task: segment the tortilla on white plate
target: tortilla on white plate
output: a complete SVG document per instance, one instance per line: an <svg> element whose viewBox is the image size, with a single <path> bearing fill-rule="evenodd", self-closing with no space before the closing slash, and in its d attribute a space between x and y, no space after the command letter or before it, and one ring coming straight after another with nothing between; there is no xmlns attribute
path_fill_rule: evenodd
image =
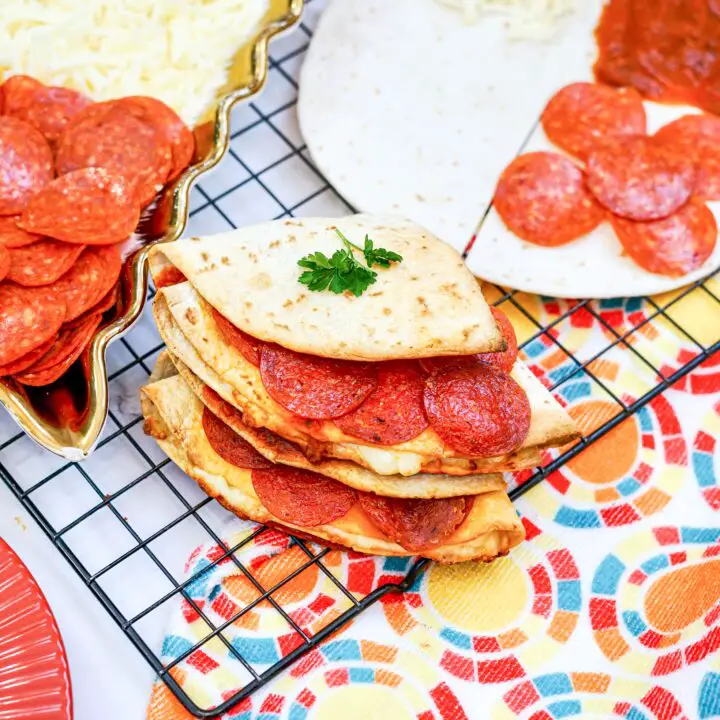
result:
<svg viewBox="0 0 720 720"><path fill-rule="evenodd" d="M720 244L702 268L683 277L672 278L647 272L626 257L608 222L585 237L563 246L548 248L526 243L510 233L490 204L499 175L518 153L542 149L562 153L548 142L537 121L551 95L569 82L592 81L592 68L597 52L593 30L599 18L602 1L577 2L575 12L561 23L553 42L509 40L500 17L482 16L476 24L466 25L460 16L432 0L335 0L321 19L303 67L298 108L302 130L314 161L345 198L361 210L400 212L425 226L461 251L481 224L466 263L474 274L485 280L531 293L570 298L608 298L655 294L682 287L716 270L720 265ZM646 103L649 132L695 109ZM709 203L717 218L720 203Z"/></svg>
<svg viewBox="0 0 720 720"><path fill-rule="evenodd" d="M484 280L526 292L565 298L607 298L652 295L682 287L711 273L720 267L720 242L716 243L713 253L700 269L680 277L669 277L648 272L635 263L623 250L610 223L606 221L585 236L561 246L543 247L522 240L507 228L495 210L491 208L478 230L476 240L466 260L471 271ZM648 134L653 134L662 126L684 115L698 113L698 109L687 106L668 106L644 101L648 124ZM539 124L522 152L548 151L564 154L560 149L550 143ZM720 202L708 202L708 206L720 227Z"/></svg>
<svg viewBox="0 0 720 720"><path fill-rule="evenodd" d="M553 40L509 40L504 17L488 14L473 24L464 23L462 15L432 0L333 0L317 27L301 72L298 111L302 133L315 163L345 199L361 211L398 213L418 222L460 251L465 249L490 202L498 176L519 150L553 90L578 78L578 68L591 67L595 52L591 36L603 3L599 0L576 0L574 13L560 22Z"/></svg>

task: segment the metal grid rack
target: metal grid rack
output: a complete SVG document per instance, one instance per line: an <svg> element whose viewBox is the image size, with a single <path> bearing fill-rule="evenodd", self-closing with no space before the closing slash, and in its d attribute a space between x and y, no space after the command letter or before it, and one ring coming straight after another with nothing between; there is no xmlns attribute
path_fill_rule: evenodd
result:
<svg viewBox="0 0 720 720"><path fill-rule="evenodd" d="M296 539L306 560L272 588L264 588L241 558L243 547L270 530L260 527L230 548L222 541L222 509L175 468L143 433L136 391L149 374L162 345L148 312L138 325L109 350L111 405L108 423L96 453L85 464L67 463L39 450L5 418L0 420L0 475L149 664L193 715L212 718L233 707L386 594L406 590L429 561L417 561L402 582L381 585L359 600L321 562L329 551ZM313 167L299 133L295 113L297 74L322 2L315 0L307 4L306 17L296 32L273 43L268 88L255 102L235 109L231 150L221 166L193 188L189 233L216 232L261 220L311 214L344 215L352 210ZM692 293L702 292L720 305L720 299L708 282L697 282L663 304L644 298L645 318L626 331L618 331L593 301L569 302L551 322L542 325L526 307L520 294L496 288L496 304L508 303L535 327L523 348L540 339L564 352L574 366L549 389L554 390L582 373L618 403L617 414L570 449L549 460L510 492L513 500L520 496L717 352L720 341L704 346L673 318L672 308ZM181 568L190 550L205 540L215 543L225 550L214 559L214 565L228 559L256 588L258 596L223 624L213 625L186 589L198 576L182 577ZM215 708L199 708L184 692L170 671L212 638L219 638L253 679ZM295 649L261 673L222 635L225 628L264 601L271 604L301 638ZM278 590L315 564L347 599L349 608L316 634L306 633L276 600ZM170 663L163 663L156 649L165 624L154 613L182 596L209 627L209 634ZM617 396L592 369L602 357L620 347L655 374L656 383L641 396L630 400ZM657 368L631 339L643 326L662 317L688 342L682 365L669 369ZM587 358L564 346L555 329L577 312L588 313L605 331L606 341ZM148 583L158 588L158 578L165 586L151 599L141 598L128 608L123 588L130 582L138 592ZM81 529L93 533L95 551L88 554L87 543L73 537ZM131 511L130 507L149 506L152 512ZM157 580L145 582L151 573Z"/></svg>

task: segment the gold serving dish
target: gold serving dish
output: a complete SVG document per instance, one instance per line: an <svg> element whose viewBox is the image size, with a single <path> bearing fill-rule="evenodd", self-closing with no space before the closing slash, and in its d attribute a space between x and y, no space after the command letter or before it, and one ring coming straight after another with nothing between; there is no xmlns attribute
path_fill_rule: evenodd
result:
<svg viewBox="0 0 720 720"><path fill-rule="evenodd" d="M120 282L120 297L115 309L107 314L104 323L81 358L62 379L48 387L26 388L12 382L0 383L0 401L24 431L43 447L70 460L81 460L91 452L101 433L108 413L108 378L105 354L108 344L128 331L141 314L148 289L147 251L154 243L174 241L180 237L187 223L189 190L195 180L218 163L228 148L230 137L230 113L235 103L250 98L262 89L268 75L268 42L272 37L298 23L304 0L269 0L269 8L254 36L239 49L228 72L226 83L217 94L216 98L194 130L196 149L194 163L173 183L164 188L152 210L142 218L137 229L137 247L125 260ZM228 27L232 29L232 18L228 17Z"/></svg>

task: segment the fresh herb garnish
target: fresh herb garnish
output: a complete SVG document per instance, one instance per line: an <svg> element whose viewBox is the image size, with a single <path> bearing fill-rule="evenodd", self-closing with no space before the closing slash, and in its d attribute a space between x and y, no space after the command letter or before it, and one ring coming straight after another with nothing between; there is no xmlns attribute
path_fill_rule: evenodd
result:
<svg viewBox="0 0 720 720"><path fill-rule="evenodd" d="M306 269L298 280L312 291L323 291L327 289L338 294L348 291L357 297L361 295L368 287L376 282L377 273L370 269L374 264L387 269L393 262L402 262L402 256L394 252L381 248L375 248L372 240L366 234L363 249L350 241L336 228L336 232L345 246L345 250L338 250L329 258L322 252L311 253L297 262L299 266ZM355 260L354 251L362 252L368 267Z"/></svg>
<svg viewBox="0 0 720 720"><path fill-rule="evenodd" d="M338 250L329 258L322 252L311 253L298 261L298 265L307 269L298 280L312 291L322 291L328 289L334 293L342 293L346 290L359 297L371 284L375 283L377 274L357 262L348 250Z"/></svg>
<svg viewBox="0 0 720 720"><path fill-rule="evenodd" d="M392 262L402 262L402 256L394 252L381 248L374 248L374 244L367 234L365 236L363 249L348 240L337 228L336 232L340 237L345 245L349 250L353 249L363 253L369 269L375 264L381 267L386 268L390 267Z"/></svg>

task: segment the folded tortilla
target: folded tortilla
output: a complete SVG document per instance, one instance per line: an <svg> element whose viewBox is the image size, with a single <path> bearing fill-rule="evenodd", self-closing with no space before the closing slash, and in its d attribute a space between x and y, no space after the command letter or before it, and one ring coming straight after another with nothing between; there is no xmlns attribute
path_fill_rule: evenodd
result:
<svg viewBox="0 0 720 720"><path fill-rule="evenodd" d="M165 351L158 357L152 379L174 378L162 387L162 392L175 394L172 398L165 399L165 403L186 405L189 414L196 405L191 393L205 406L270 461L308 470L328 476L358 490L391 497L432 499L476 494L506 489L506 484L501 474L474 475L462 477L434 474L419 474L411 477L395 476L382 476L348 461L328 459L311 463L298 447L263 428L253 428L245 424L239 411L227 403L209 388L180 361Z"/></svg>
<svg viewBox="0 0 720 720"><path fill-rule="evenodd" d="M412 554L388 538L367 518L358 501L345 516L328 524L310 528L296 526L274 517L262 504L254 490L250 470L239 468L227 462L214 451L202 428L202 404L178 375L154 381L142 388L141 400L146 432L154 437L169 457L210 495L217 498L225 507L243 517L259 522L273 525L314 538L370 554L404 556ZM506 553L525 539L524 529L507 495L502 491L491 491L476 496L471 511L462 523L442 546L425 551L421 555L443 562L458 562L472 559L489 560Z"/></svg>
<svg viewBox="0 0 720 720"><path fill-rule="evenodd" d="M376 361L407 358L479 353L502 349L504 342L481 291L458 253L422 227L402 219L357 215L344 218L319 218L279 220L204 238L190 238L155 246L149 254L154 275L163 264L171 264L185 275L200 295L238 328L253 336L304 353L341 359ZM314 292L298 281L304 270L296 264L304 256L321 251L328 257L345 248L336 229L361 248L367 235L377 247L400 253L402 261L387 269L376 267L377 281L358 298L348 293Z"/></svg>
<svg viewBox="0 0 720 720"><path fill-rule="evenodd" d="M431 427L412 440L392 446L374 445L344 433L332 421L307 421L288 411L273 400L264 388L258 368L245 359L240 352L226 342L214 319L210 308L187 281L161 289L154 302L155 317L160 333L173 355L225 400L242 411L246 424L266 428L299 445L311 460L327 457L349 460L383 475L410 475L423 472L463 475L519 469L538 464L540 448L565 444L577 436L575 424L566 412L524 365L518 360L512 374L528 396L531 408L531 426L523 446L513 454L490 458L463 458L445 445Z"/></svg>

